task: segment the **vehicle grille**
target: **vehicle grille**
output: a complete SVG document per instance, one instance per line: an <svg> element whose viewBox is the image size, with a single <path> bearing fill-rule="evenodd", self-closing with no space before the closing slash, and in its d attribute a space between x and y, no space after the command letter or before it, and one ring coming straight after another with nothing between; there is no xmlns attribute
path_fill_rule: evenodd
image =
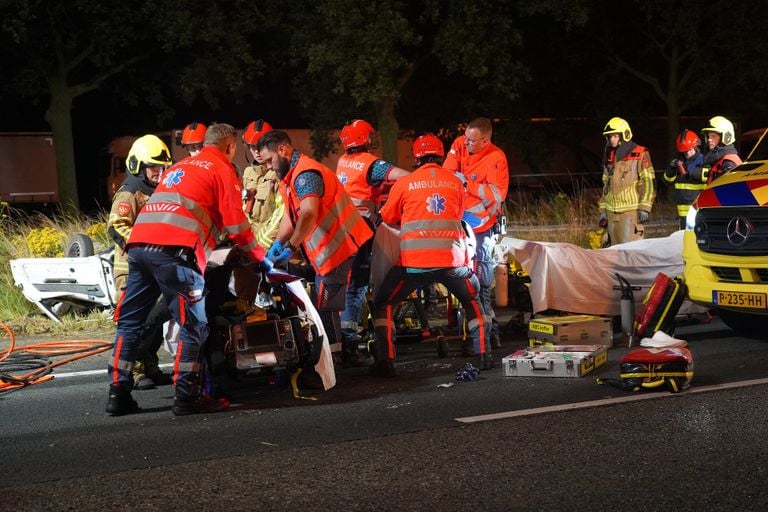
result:
<svg viewBox="0 0 768 512"><path fill-rule="evenodd" d="M695 227L697 245L703 251L716 254L739 256L759 256L768 255L768 207L752 207L738 208L724 207L722 208L704 208L697 213ZM731 241L728 236L728 227L730 223L740 217L749 225L749 232L745 241L739 245L740 239L731 232Z"/></svg>
<svg viewBox="0 0 768 512"><path fill-rule="evenodd" d="M745 282L740 271L740 268L712 266L711 270L720 282ZM759 283L768 283L768 268L745 268L749 275L753 275L752 271L756 277L754 282ZM752 280L748 278L748 282L752 282Z"/></svg>
<svg viewBox="0 0 768 512"><path fill-rule="evenodd" d="M719 281L740 282L742 281L740 270L738 268L728 267L712 267L711 269L717 277Z"/></svg>

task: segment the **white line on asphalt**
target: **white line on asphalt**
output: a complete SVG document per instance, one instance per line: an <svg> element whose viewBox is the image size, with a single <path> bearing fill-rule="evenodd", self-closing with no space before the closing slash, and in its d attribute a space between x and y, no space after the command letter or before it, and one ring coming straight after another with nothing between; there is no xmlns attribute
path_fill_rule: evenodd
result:
<svg viewBox="0 0 768 512"><path fill-rule="evenodd" d="M649 399L663 398L682 395L679 393L656 393L634 394L629 396L557 405L544 407L465 417L455 418L456 422L471 423L516 417L529 416L553 412L590 408ZM706 392L768 384L768 378L758 379L690 388L681 394L685 394Z"/></svg>
<svg viewBox="0 0 768 512"><path fill-rule="evenodd" d="M60 373L55 373L54 376L57 379L84 376L102 374L106 373L106 368L103 369L79 371ZM166 363L158 365L161 368L172 367L172 363Z"/></svg>

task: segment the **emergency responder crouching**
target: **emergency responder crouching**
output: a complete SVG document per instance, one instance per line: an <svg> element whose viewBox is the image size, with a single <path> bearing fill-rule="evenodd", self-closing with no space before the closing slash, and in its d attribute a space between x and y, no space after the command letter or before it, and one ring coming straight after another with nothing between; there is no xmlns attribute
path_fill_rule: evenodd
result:
<svg viewBox="0 0 768 512"><path fill-rule="evenodd" d="M163 171L172 163L170 153L164 142L154 135L149 134L136 139L131 147L126 160L126 177L114 197L107 223L108 234L116 245L113 263L113 272L115 291L115 303L118 303L125 287L128 274L128 265L126 251L126 243L132 231L136 217L147 202L160 181ZM148 318L140 339L133 371L134 389L140 390L151 389L158 385L170 384L172 379L159 368L158 350L162 344L162 326L170 317L164 302L158 301Z"/></svg>
<svg viewBox="0 0 768 512"><path fill-rule="evenodd" d="M607 228L611 244L615 245L642 239L644 235L645 224L648 220L655 196L655 177L650 155L648 150L632 141L632 131L628 122L620 117L613 117L606 124L602 133L606 137L605 157L603 163L603 192L598 205L599 212L598 223L600 227Z"/></svg>
<svg viewBox="0 0 768 512"><path fill-rule="evenodd" d="M207 129L202 151L194 158L187 158L168 169L159 185L137 217L127 243L129 270L125 292L116 309L117 327L114 352L107 367L111 382L106 410L110 415L121 415L138 411L138 406L131 394L134 382L131 374L143 325L158 297L162 294L174 321L180 326L179 343L174 365L175 398L172 413L182 415L219 411L227 407L226 400L215 400L201 389L201 352L209 331L205 308L205 289L203 273L209 256L223 232L255 260L270 268L265 252L257 243L242 210L241 187L231 162L237 147L235 128L227 124L215 124Z"/></svg>
<svg viewBox="0 0 768 512"><path fill-rule="evenodd" d="M461 180L451 172L441 167L445 155L442 142L433 134L419 136L413 143L413 154L419 167L411 174L396 181L380 214L383 222L393 227L400 226L400 264L390 269L374 292L375 324L375 353L376 362L371 371L376 375L391 377L396 375L394 342L395 334L392 309L418 287L440 282L458 299L466 311L469 331L480 368L484 370L492 368L491 348L486 339L484 318L478 301L479 281L471 269L471 256L468 249L467 234L461 221L465 208L465 191Z"/></svg>

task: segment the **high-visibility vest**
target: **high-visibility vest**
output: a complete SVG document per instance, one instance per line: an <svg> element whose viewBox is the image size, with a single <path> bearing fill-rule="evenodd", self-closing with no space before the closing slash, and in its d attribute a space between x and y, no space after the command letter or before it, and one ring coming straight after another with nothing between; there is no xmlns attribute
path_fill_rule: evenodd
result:
<svg viewBox="0 0 768 512"><path fill-rule="evenodd" d="M242 188L233 166L222 152L214 146L205 146L197 157L188 157L168 169L147 203L136 218L127 246L141 243L146 244L193 248L200 272L204 271L208 257L218 242L222 232L226 231L226 235L256 260L262 260L266 252L256 242L250 225L242 209Z"/></svg>
<svg viewBox="0 0 768 512"><path fill-rule="evenodd" d="M358 153L348 153L341 156L338 161L336 175L353 202L363 216L373 220L378 210L378 206L382 188L371 186L368 182L368 169L380 158L368 152L360 152Z"/></svg>
<svg viewBox="0 0 768 512"><path fill-rule="evenodd" d="M400 259L402 266L414 268L455 268L469 264L465 233L460 220L464 211L464 189L461 181L451 172L442 168L438 165L431 163L420 167L409 175L398 179L393 186L389 198L380 212L383 221L390 225L401 225Z"/></svg>
<svg viewBox="0 0 768 512"><path fill-rule="evenodd" d="M743 162L737 154L729 153L722 156L723 157L712 164L711 167L704 167L702 170L702 180L708 184L726 172L723 170L724 162L729 161L741 166Z"/></svg>
<svg viewBox="0 0 768 512"><path fill-rule="evenodd" d="M503 151L494 144L490 143L478 153L470 154L466 148L464 134L454 141L443 165L448 171L461 171L467 180L465 210L480 219L480 223L472 229L476 233L481 233L490 229L497 222L497 215L501 213L508 190L509 176L507 159Z"/></svg>
<svg viewBox="0 0 768 512"><path fill-rule="evenodd" d="M319 276L327 275L347 259L355 254L362 245L373 236L373 232L360 214L334 173L327 167L299 152L298 157L291 159L296 162L280 183L280 190L294 226L300 213L300 200L296 191L296 182L305 171L317 172L323 180L324 193L320 200L317 223L306 240L301 242L308 260Z"/></svg>

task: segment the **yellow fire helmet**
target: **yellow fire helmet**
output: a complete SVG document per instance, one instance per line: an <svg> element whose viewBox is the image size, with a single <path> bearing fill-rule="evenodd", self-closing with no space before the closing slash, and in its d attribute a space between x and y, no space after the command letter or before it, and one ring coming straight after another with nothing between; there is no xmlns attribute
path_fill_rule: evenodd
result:
<svg viewBox="0 0 768 512"><path fill-rule="evenodd" d="M728 145L735 143L735 132L733 124L726 118L722 116L715 116L709 120L709 125L703 128L701 132L714 132L720 134L722 145Z"/></svg>
<svg viewBox="0 0 768 512"><path fill-rule="evenodd" d="M161 165L167 167L173 163L167 146L161 139L154 135L148 134L137 139L132 145L126 160L126 167L128 172L134 175L138 174L142 167L142 163L145 167Z"/></svg>
<svg viewBox="0 0 768 512"><path fill-rule="evenodd" d="M632 132L629 123L621 117L612 117L605 126L603 133L606 136L616 133L620 134L623 141L628 143L632 138Z"/></svg>

